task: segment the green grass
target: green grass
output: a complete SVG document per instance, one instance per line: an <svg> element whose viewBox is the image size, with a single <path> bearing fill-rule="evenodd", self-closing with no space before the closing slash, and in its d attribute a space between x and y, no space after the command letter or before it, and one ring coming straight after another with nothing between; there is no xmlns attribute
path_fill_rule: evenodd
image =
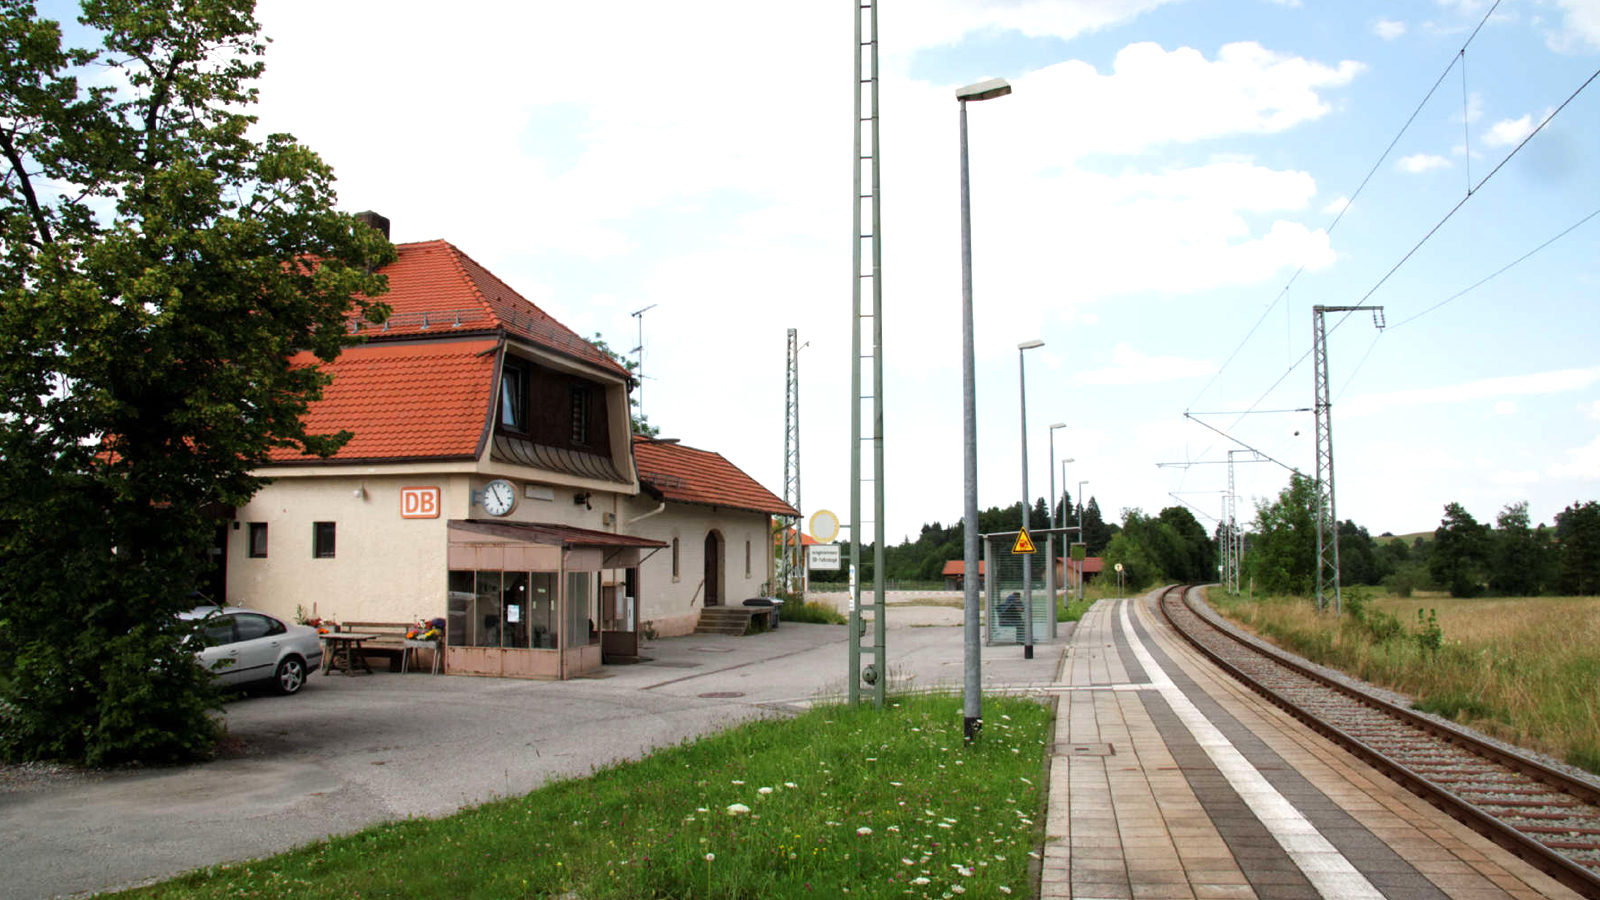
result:
<svg viewBox="0 0 1600 900"><path fill-rule="evenodd" d="M1380 598L1368 602L1360 619L1316 614L1310 599L1281 597L1230 597L1214 590L1208 595L1219 611L1249 629L1303 656L1413 697L1416 707L1475 727L1504 740L1535 749L1600 775L1600 642L1600 598Z"/></svg>
<svg viewBox="0 0 1600 900"><path fill-rule="evenodd" d="M821 707L793 719L755 722L631 762L437 820L415 819L379 826L267 859L215 867L114 896L137 898L289 897L442 898L580 897L589 900L632 898L947 897L963 892L980 897L1032 896L1028 864L1042 842L1045 748L1053 711L1031 700L986 697L983 736L971 747L963 746L959 696L898 697L890 709ZM730 815L734 803L750 811Z"/></svg>
<svg viewBox="0 0 1600 900"><path fill-rule="evenodd" d="M844 625L848 622L847 618L829 605L815 601L810 601L802 604L797 602L787 602L780 612L780 621L785 622Z"/></svg>
<svg viewBox="0 0 1600 900"><path fill-rule="evenodd" d="M1099 598L1088 596L1081 600L1073 600L1057 603L1057 622L1077 622Z"/></svg>

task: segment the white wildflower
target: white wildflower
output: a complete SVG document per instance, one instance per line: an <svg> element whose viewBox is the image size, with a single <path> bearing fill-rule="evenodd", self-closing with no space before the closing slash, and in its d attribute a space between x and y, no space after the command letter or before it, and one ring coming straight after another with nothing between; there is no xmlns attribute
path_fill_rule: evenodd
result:
<svg viewBox="0 0 1600 900"><path fill-rule="evenodd" d="M726 810L729 815L743 815L750 813L750 808L744 804L740 803L735 803L728 806Z"/></svg>
<svg viewBox="0 0 1600 900"><path fill-rule="evenodd" d="M858 836L867 836L872 834L872 829L866 826L862 826L857 828L856 832Z"/></svg>

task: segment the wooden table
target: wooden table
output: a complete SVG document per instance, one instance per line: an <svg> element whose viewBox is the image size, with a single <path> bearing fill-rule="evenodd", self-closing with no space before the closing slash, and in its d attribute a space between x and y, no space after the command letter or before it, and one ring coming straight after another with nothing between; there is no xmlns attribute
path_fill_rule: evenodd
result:
<svg viewBox="0 0 1600 900"><path fill-rule="evenodd" d="M342 668L346 675L355 675L357 667L368 674L373 673L361 651L361 643L380 637L376 634L347 632L331 632L319 635L324 644L324 674L329 675L336 668Z"/></svg>

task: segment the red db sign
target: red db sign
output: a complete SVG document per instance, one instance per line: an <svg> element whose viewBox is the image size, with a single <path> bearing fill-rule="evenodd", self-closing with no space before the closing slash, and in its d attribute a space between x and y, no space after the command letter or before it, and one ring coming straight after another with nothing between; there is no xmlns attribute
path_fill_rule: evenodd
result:
<svg viewBox="0 0 1600 900"><path fill-rule="evenodd" d="M440 487L403 487L401 491L401 517L407 519L437 518L440 514Z"/></svg>

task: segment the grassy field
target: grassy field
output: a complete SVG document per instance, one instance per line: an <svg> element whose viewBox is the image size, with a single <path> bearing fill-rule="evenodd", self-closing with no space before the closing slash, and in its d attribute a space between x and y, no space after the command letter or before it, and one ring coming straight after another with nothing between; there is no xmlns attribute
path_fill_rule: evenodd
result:
<svg viewBox="0 0 1600 900"><path fill-rule="evenodd" d="M963 746L959 696L897 697L891 709L821 707L793 719L760 721L627 763L438 820L409 820L375 827L267 859L213 868L115 896L134 898L518 898L522 897L645 898L926 897L1032 895L1029 863L1040 847L1050 708L1028 700L986 697L983 735L972 747Z"/></svg>
<svg viewBox="0 0 1600 900"><path fill-rule="evenodd" d="M1458 599L1439 597L1371 600L1360 621L1348 615L1341 622L1316 614L1311 601L1301 598L1259 597L1253 601L1210 592L1217 609L1247 628L1303 656L1414 697L1418 708L1443 715L1520 745L1535 749L1600 774L1600 598Z"/></svg>

